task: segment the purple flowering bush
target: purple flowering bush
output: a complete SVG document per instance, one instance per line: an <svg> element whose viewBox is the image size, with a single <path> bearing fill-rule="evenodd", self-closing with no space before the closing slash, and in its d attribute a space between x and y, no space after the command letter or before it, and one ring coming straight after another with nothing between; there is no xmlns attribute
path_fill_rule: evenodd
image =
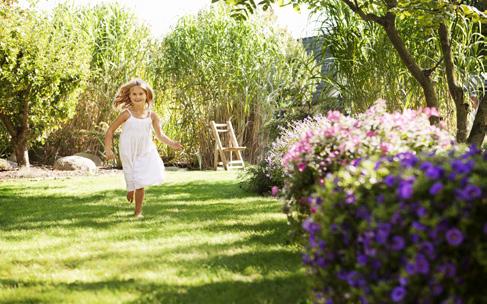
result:
<svg viewBox="0 0 487 304"><path fill-rule="evenodd" d="M421 155L403 151L393 156L364 158L327 176L307 201L312 214L302 223L308 240L303 260L313 279L314 302L322 303L487 303L487 294L484 289L487 272L487 153L482 154L474 148L461 150L457 148L446 153Z"/></svg>
<svg viewBox="0 0 487 304"><path fill-rule="evenodd" d="M444 151L452 147L454 139L446 130L440 127L430 125L429 117L438 115L435 109L405 110L401 113L387 113L385 101L379 100L366 112L350 117L335 111L330 111L325 119L321 120L321 124L303 131L300 140L291 146L282 159L282 164L285 174L285 193L288 200L284 208L290 222L295 227L298 237L302 232L299 228L302 222L310 213L307 198L312 191L314 185L322 183L326 175L334 172L347 165L364 157L368 157L372 155L391 155L408 151L418 152L426 150L431 151Z"/></svg>

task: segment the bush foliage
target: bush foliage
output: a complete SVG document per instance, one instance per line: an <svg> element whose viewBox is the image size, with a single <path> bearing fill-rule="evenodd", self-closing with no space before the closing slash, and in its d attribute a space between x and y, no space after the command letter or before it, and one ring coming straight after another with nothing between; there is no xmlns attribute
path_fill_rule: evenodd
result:
<svg viewBox="0 0 487 304"><path fill-rule="evenodd" d="M465 151L458 149L445 153L416 155L410 152L403 152L390 157L366 157L327 176L321 184L317 184L314 192L306 202L312 214L303 224L308 239L306 253L303 257L312 277L315 299L319 303L342 303L343 299L355 303L483 303L487 300L482 286L487 267L487 195L487 153L482 154L473 147Z"/></svg>

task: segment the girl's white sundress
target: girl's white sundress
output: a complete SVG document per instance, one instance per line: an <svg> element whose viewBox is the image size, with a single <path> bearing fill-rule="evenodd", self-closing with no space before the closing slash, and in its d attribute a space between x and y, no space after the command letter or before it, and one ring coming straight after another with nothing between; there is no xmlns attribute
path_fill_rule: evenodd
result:
<svg viewBox="0 0 487 304"><path fill-rule="evenodd" d="M131 112L127 110L130 115L123 127L120 137L119 148L127 190L132 191L147 186L161 184L164 179L164 173L165 169L152 138L152 120L150 110L147 117L143 118L134 117Z"/></svg>

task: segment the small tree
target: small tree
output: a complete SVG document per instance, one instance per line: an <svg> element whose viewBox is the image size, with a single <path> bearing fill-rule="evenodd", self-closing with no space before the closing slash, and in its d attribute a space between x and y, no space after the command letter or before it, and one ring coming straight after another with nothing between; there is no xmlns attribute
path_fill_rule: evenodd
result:
<svg viewBox="0 0 487 304"><path fill-rule="evenodd" d="M29 166L27 150L33 141L43 139L63 121L73 115L78 95L83 81L88 72L88 56L87 45L83 42L85 38L79 22L75 17L67 12L56 20L49 20L29 11L0 4L0 119L11 138L11 146L15 153L19 165Z"/></svg>

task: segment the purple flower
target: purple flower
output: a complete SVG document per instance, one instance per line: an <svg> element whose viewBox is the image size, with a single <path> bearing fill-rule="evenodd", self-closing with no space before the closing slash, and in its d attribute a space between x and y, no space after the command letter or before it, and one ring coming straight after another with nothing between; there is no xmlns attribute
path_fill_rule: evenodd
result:
<svg viewBox="0 0 487 304"><path fill-rule="evenodd" d="M357 256L357 263L363 266L365 266L367 262L368 259L366 255L363 255L361 254Z"/></svg>
<svg viewBox="0 0 487 304"><path fill-rule="evenodd" d="M416 221L415 220L412 224L412 227L417 230L421 231L425 231L426 230L426 226Z"/></svg>
<svg viewBox="0 0 487 304"><path fill-rule="evenodd" d="M322 250L320 251L324 251L324 250L326 246L326 242L323 240L319 240L318 243L318 247Z"/></svg>
<svg viewBox="0 0 487 304"><path fill-rule="evenodd" d="M303 264L308 265L312 264L311 263L311 259L309 255L307 254L303 254L302 257Z"/></svg>
<svg viewBox="0 0 487 304"><path fill-rule="evenodd" d="M392 215L390 220L392 224L397 224L399 223L401 219L401 215L399 211L397 211Z"/></svg>
<svg viewBox="0 0 487 304"><path fill-rule="evenodd" d="M422 163L419 168L423 171L425 171L434 166L431 162L429 162L426 161Z"/></svg>
<svg viewBox="0 0 487 304"><path fill-rule="evenodd" d="M393 302L399 302L403 300L406 295L406 291L404 287L400 286L398 286L393 289L391 293L391 298Z"/></svg>
<svg viewBox="0 0 487 304"><path fill-rule="evenodd" d="M355 196L352 192L348 192L346 196L345 201L348 204L352 204L356 201L356 197Z"/></svg>
<svg viewBox="0 0 487 304"><path fill-rule="evenodd" d="M434 183L430 189L429 188L429 192L431 195L435 195L439 192L444 188L443 184L439 181L435 183Z"/></svg>
<svg viewBox="0 0 487 304"><path fill-rule="evenodd" d="M384 202L385 198L383 194L379 194L378 196L377 194L376 201L376 202L380 204Z"/></svg>
<svg viewBox="0 0 487 304"><path fill-rule="evenodd" d="M358 280L360 277L359 273L356 271L352 271L348 273L346 280L349 285L353 287L357 287L357 284Z"/></svg>
<svg viewBox="0 0 487 304"><path fill-rule="evenodd" d="M425 175L429 178L433 180L440 178L443 174L443 170L442 168L433 166L427 170L426 169Z"/></svg>
<svg viewBox="0 0 487 304"><path fill-rule="evenodd" d="M321 257L316 257L315 260L316 265L321 268L325 268L327 264L325 258Z"/></svg>
<svg viewBox="0 0 487 304"><path fill-rule="evenodd" d="M427 274L429 273L429 263L425 256L422 254L417 254L415 262L415 268L418 273Z"/></svg>
<svg viewBox="0 0 487 304"><path fill-rule="evenodd" d="M392 187L395 183L396 179L393 175L389 175L384 178L384 182L388 187Z"/></svg>
<svg viewBox="0 0 487 304"><path fill-rule="evenodd" d="M452 170L459 174L463 174L468 173L473 169L474 165L474 161L472 160L465 162L465 164L462 160L458 160L456 159L451 162L451 166Z"/></svg>
<svg viewBox="0 0 487 304"><path fill-rule="evenodd" d="M356 215L358 218L363 219L365 220L370 218L370 213L366 207L364 206L360 206L356 211Z"/></svg>
<svg viewBox="0 0 487 304"><path fill-rule="evenodd" d="M351 163L352 166L357 167L360 163L362 159L363 158L360 158L353 160Z"/></svg>
<svg viewBox="0 0 487 304"><path fill-rule="evenodd" d="M427 210L423 207L421 206L417 208L416 213L418 217L423 217L427 214Z"/></svg>
<svg viewBox="0 0 487 304"><path fill-rule="evenodd" d="M347 280L348 274L346 271L342 270L341 270L337 273L337 277L341 280L345 280L343 281Z"/></svg>
<svg viewBox="0 0 487 304"><path fill-rule="evenodd" d="M378 161L375 163L374 170L377 171L380 167L380 166L382 163L382 161Z"/></svg>
<svg viewBox="0 0 487 304"><path fill-rule="evenodd" d="M451 228L453 229L449 229L446 233L446 238L448 243L452 246L457 246L461 244L463 242L464 238L463 234L462 233L459 229L455 228Z"/></svg>
<svg viewBox="0 0 487 304"><path fill-rule="evenodd" d="M333 223L333 224L330 225L330 228L331 232L335 232L334 233L338 231L338 225Z"/></svg>
<svg viewBox="0 0 487 304"><path fill-rule="evenodd" d="M430 242L423 242L420 247L422 251L423 252L431 259L433 259L435 256L435 252L433 244Z"/></svg>
<svg viewBox="0 0 487 304"><path fill-rule="evenodd" d="M410 152L405 152L397 155L399 157L401 166L405 168L413 167L418 161L417 157L412 153Z"/></svg>
<svg viewBox="0 0 487 304"><path fill-rule="evenodd" d="M399 280L401 286L406 286L408 284L408 280L407 277L400 277Z"/></svg>
<svg viewBox="0 0 487 304"><path fill-rule="evenodd" d="M402 181L400 184L398 189L397 190L398 197L401 199L408 199L412 197L413 193L413 186L412 182L408 181Z"/></svg>
<svg viewBox="0 0 487 304"><path fill-rule="evenodd" d="M426 176L430 179L434 180L440 178L443 174L443 169L440 167L434 166L432 163L428 162L424 162L420 167L420 169L424 171Z"/></svg>
<svg viewBox="0 0 487 304"><path fill-rule="evenodd" d="M391 246L392 250L397 251L398 251L402 250L405 246L405 239L400 236L394 236L392 239L392 244Z"/></svg>
<svg viewBox="0 0 487 304"><path fill-rule="evenodd" d="M303 229L313 235L320 231L321 228L319 224L314 222L313 221L313 220L309 218L305 220L302 225Z"/></svg>
<svg viewBox="0 0 487 304"><path fill-rule="evenodd" d="M410 237L412 242L414 243L418 243L420 240L420 236L417 234L411 234Z"/></svg>
<svg viewBox="0 0 487 304"><path fill-rule="evenodd" d="M456 274L456 266L452 263L446 263L444 266L444 272L445 276L451 278L455 276Z"/></svg>
<svg viewBox="0 0 487 304"><path fill-rule="evenodd" d="M466 200L469 201L481 197L482 193L481 189L477 186L472 184L468 184L464 189L463 191L466 197Z"/></svg>
<svg viewBox="0 0 487 304"><path fill-rule="evenodd" d="M407 273L410 275L414 275L416 272L416 268L415 264L411 263L407 263L405 268Z"/></svg>
<svg viewBox="0 0 487 304"><path fill-rule="evenodd" d="M469 146L468 151L462 156L466 158L467 158L472 156L476 154L479 154L481 152L477 147L475 144L473 144Z"/></svg>
<svg viewBox="0 0 487 304"><path fill-rule="evenodd" d="M378 225L378 229L376 235L376 242L380 244L384 244L386 242L391 230L391 225L387 223L383 223Z"/></svg>
<svg viewBox="0 0 487 304"><path fill-rule="evenodd" d="M367 299L363 296L361 296L359 297L360 303L361 304L368 304L368 303ZM364 280L363 280L364 282L366 281Z"/></svg>
<svg viewBox="0 0 487 304"><path fill-rule="evenodd" d="M372 267L374 270L378 270L381 269L382 265L383 264L379 261L381 260L376 259L372 259L371 262Z"/></svg>

